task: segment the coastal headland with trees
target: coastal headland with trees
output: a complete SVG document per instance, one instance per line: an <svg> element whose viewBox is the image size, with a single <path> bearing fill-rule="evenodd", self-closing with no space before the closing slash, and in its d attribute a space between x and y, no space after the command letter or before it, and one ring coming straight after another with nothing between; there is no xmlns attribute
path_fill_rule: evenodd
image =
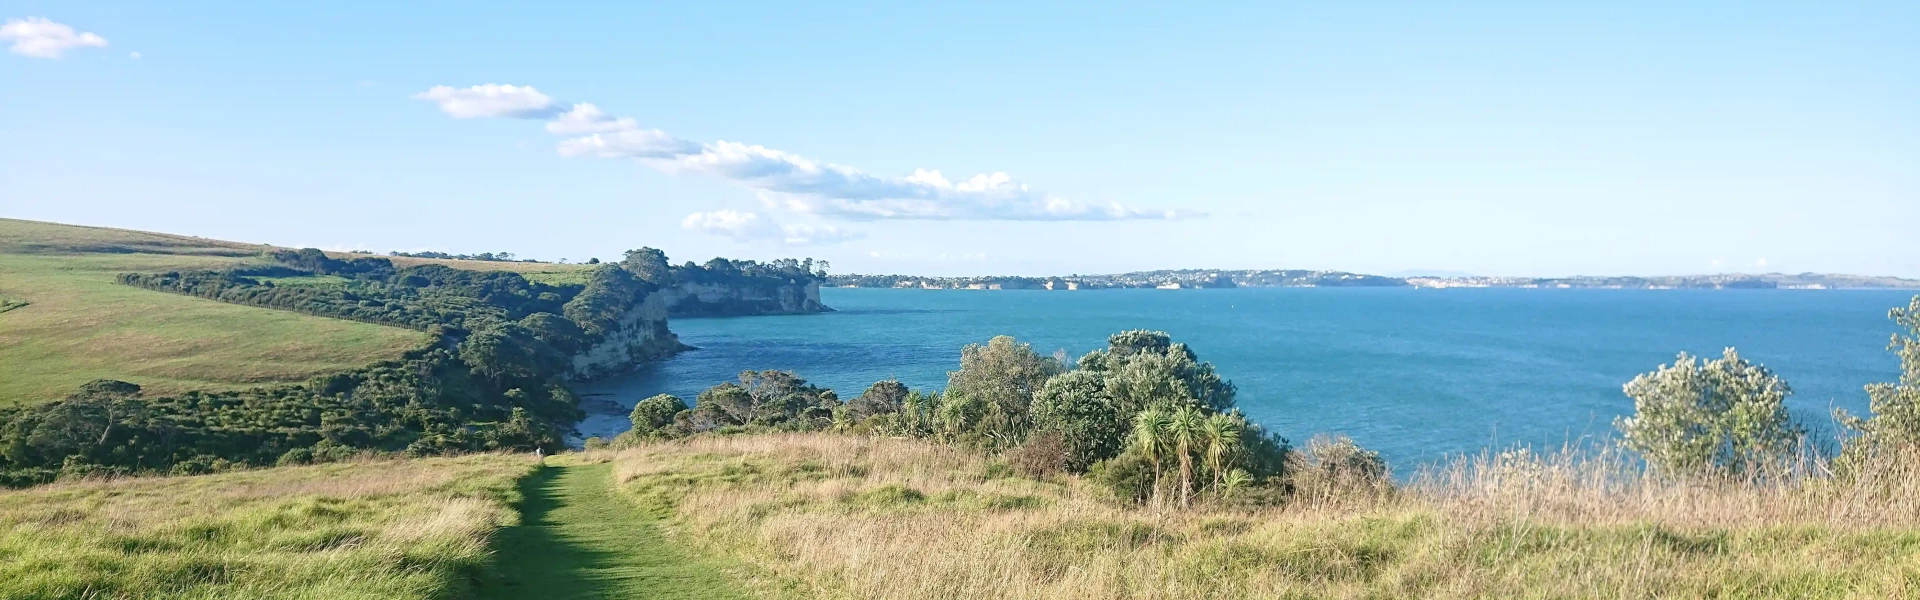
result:
<svg viewBox="0 0 1920 600"><path fill-rule="evenodd" d="M1890 310L1899 377L1869 386L1870 412L1835 415L1850 433L1839 445L1819 443L1784 409L1792 384L1731 348L1711 359L1684 354L1621 385L1634 409L1607 434L1559 449L1500 448L1400 470L1348 438L1268 429L1237 410L1237 387L1205 355L1163 331L1121 330L1081 357L1048 356L1015 338L988 333L956 353L945 387L919 390L889 379L858 390L826 390L792 370L751 370L689 398L664 395L635 400L631 431L571 449L563 441L581 412L569 385L685 351L670 327L674 317L820 313L826 265L810 260L670 262L662 251L640 247L619 260L577 265L338 253L23 221L0 221L0 287L13 306L0 315L9 396L0 409L0 521L0 597L360 597L409 598L587 596L955 598L1488 597L1899 597L1920 593L1912 537L1920 523L1920 297ZM103 363L63 338L135 340ZM204 363L150 360L235 344L249 361L216 353ZM1363 278L1308 274L1294 281ZM87 380L48 395L77 373Z"/></svg>

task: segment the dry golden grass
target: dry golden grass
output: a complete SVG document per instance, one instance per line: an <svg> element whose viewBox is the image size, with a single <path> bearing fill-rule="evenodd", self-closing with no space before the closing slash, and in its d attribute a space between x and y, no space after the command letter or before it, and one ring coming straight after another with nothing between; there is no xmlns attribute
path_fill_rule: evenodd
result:
<svg viewBox="0 0 1920 600"><path fill-rule="evenodd" d="M261 470L192 477L139 478L61 483L20 491L0 492L0 597L13 598L442 598L459 595L485 567L490 533L516 521L517 481L535 464L526 456L477 455L457 458L383 460Z"/></svg>
<svg viewBox="0 0 1920 600"><path fill-rule="evenodd" d="M1612 456L1485 456L1439 467L1394 494L1319 494L1285 506L1254 508L1215 506L1184 512L1159 512L1114 504L1086 482L1071 477L1048 482L990 476L986 458L918 441L816 435L707 438L642 446L612 454L617 480L638 498L673 508L679 537L710 552L734 555L790 580L811 596L855 598L1879 598L1920 596L1920 511L1913 500L1920 476L1911 466L1891 467L1862 482L1764 485L1668 482L1643 476Z"/></svg>

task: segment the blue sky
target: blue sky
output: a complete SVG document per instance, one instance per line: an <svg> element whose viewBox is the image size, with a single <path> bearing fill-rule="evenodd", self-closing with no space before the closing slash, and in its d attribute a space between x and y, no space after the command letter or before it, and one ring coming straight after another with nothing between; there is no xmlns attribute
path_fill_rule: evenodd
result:
<svg viewBox="0 0 1920 600"><path fill-rule="evenodd" d="M140 3L4 1L0 19L16 22L0 56L0 216L156 230L238 240L379 250L508 251L543 259L607 257L647 244L685 258L809 256L831 259L837 272L1056 274L1190 267L1335 269L1379 273L1425 270L1520 275L1823 271L1920 276L1920 3L1478 3L1465 7L1371 3L1149 5L968 2L942 7L824 3L607 5L456 3Z"/></svg>

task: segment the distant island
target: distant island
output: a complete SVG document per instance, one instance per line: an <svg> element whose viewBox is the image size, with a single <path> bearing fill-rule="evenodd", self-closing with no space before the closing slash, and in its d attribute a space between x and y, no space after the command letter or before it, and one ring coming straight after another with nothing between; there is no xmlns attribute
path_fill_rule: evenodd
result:
<svg viewBox="0 0 1920 600"><path fill-rule="evenodd" d="M903 275L830 275L825 282L827 286L849 288L957 289L986 290L1079 290L1140 288L1183 289L1253 287L1558 288L1647 289L1920 289L1920 280L1886 276L1804 273L1730 274L1671 276L1578 276L1557 278L1478 276L1454 277L1393 277L1337 271L1281 269L1252 270L1185 269L1145 271L1116 274L1037 277L1011 276L940 277Z"/></svg>

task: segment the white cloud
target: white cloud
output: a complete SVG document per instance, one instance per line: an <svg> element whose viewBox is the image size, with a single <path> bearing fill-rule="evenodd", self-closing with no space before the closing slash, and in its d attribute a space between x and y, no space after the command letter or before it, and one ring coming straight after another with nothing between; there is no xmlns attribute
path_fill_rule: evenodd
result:
<svg viewBox="0 0 1920 600"><path fill-rule="evenodd" d="M550 134L571 135L635 130L639 128L637 122L630 118L611 118L591 103L581 103L575 105L568 111L546 125L546 129Z"/></svg>
<svg viewBox="0 0 1920 600"><path fill-rule="evenodd" d="M92 32L78 32L70 26L39 17L28 17L24 19L8 19L0 28L0 40L9 40L13 42L9 49L12 53L39 58L58 59L68 50L84 47L107 47L108 40Z"/></svg>
<svg viewBox="0 0 1920 600"><path fill-rule="evenodd" d="M455 118L498 117L532 119L551 117L558 113L558 106L554 100L530 86L521 86L494 84L486 84L463 88L455 88L448 86L436 86L413 97L436 102L442 111Z"/></svg>
<svg viewBox="0 0 1920 600"><path fill-rule="evenodd" d="M852 220L907 219L932 220L1080 220L1173 219L1195 216L1174 211L1136 209L1113 203L1098 205L1075 201L1032 190L1004 173L982 174L954 183L937 171L921 169L906 177L875 176L851 167L818 161L762 146L723 141L698 145L652 129L627 151L601 134L568 140L559 145L562 155L639 158L669 173L695 172L720 177L759 191L774 205L791 211Z"/></svg>
<svg viewBox="0 0 1920 600"><path fill-rule="evenodd" d="M795 246L831 244L863 238L865 234L830 225L788 224L781 226L782 236L782 243Z"/></svg>
<svg viewBox="0 0 1920 600"><path fill-rule="evenodd" d="M1116 203L1088 203L1033 190L1004 173L981 174L955 181L936 170L919 169L903 177L873 175L852 167L819 161L763 146L724 141L701 143L679 138L658 129L643 129L635 119L610 117L590 102L575 104L563 112L553 100L530 87L489 85L460 89L440 85L415 97L437 101L445 112L459 118L489 116L523 118L553 118L544 127L552 134L577 136L558 142L557 149L562 156L636 159L668 173L697 173L722 178L756 190L771 208L835 219L863 221L888 219L953 220L1096 221L1144 219L1168 220L1201 216L1198 212L1135 208ZM817 230L796 237L819 235Z"/></svg>
<svg viewBox="0 0 1920 600"><path fill-rule="evenodd" d="M801 246L837 243L864 237L860 233L829 225L789 224L778 224L756 213L729 209L695 213L687 216L682 223L683 228L724 236L745 243L772 242L790 246Z"/></svg>
<svg viewBox="0 0 1920 600"><path fill-rule="evenodd" d="M139 60L143 57L141 53L137 51L129 52L129 58L135 60Z"/></svg>
<svg viewBox="0 0 1920 600"><path fill-rule="evenodd" d="M637 129L599 134L565 140L558 144L558 152L564 156L585 156L607 158L672 159L701 151L701 146L693 142L677 138L657 129Z"/></svg>
<svg viewBox="0 0 1920 600"><path fill-rule="evenodd" d="M1755 265L1758 267L1764 267L1768 266L1768 260L1764 258L1760 258L1756 260Z"/></svg>

